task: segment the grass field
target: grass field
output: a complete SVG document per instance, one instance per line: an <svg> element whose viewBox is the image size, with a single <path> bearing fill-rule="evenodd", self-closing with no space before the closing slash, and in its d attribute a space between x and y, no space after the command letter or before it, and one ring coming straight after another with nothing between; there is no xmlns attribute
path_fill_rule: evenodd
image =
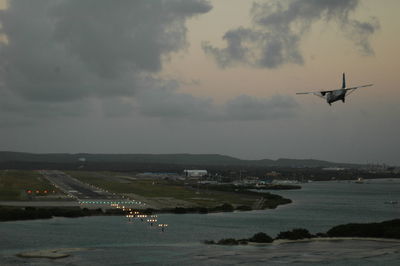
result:
<svg viewBox="0 0 400 266"><path fill-rule="evenodd" d="M53 187L48 181L41 176L41 174L35 171L15 170L0 170L0 200L18 201L19 200L28 200L33 197L40 196L45 196L43 191L47 190L49 195L54 189L57 193L60 192ZM27 192L27 190L31 190L33 194L29 195ZM41 192L36 194L36 191L40 191Z"/></svg>
<svg viewBox="0 0 400 266"><path fill-rule="evenodd" d="M226 203L231 204L235 206L244 205L251 207L258 200L263 196L261 195L251 195L242 193L208 190L198 190L190 186L185 186L183 181L177 181L145 179L135 179L133 175L110 172L96 172L74 171L67 171L68 174L84 182L92 184L111 192L118 193L128 194L132 193L149 199L156 198L171 198L188 202L194 206L203 207L214 207Z"/></svg>

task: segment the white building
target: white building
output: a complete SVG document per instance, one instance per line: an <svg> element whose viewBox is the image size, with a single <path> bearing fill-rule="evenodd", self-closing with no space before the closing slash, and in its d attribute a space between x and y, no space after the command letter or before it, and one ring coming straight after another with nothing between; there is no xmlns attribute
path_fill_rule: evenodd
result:
<svg viewBox="0 0 400 266"><path fill-rule="evenodd" d="M184 173L186 177L202 177L207 175L208 174L207 170L184 170Z"/></svg>

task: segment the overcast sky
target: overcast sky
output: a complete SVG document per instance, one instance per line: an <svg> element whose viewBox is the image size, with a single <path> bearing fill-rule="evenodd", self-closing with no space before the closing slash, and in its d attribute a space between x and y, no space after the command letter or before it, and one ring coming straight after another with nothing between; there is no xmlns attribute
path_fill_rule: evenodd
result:
<svg viewBox="0 0 400 266"><path fill-rule="evenodd" d="M146 153L220 153L246 159L311 158L342 162L400 164L399 50L400 44L400 0L261 0L255 1L233 0L156 0L152 1L64 0L2 0L0 6L0 150L35 152ZM337 102L330 106L320 98L310 95L295 95L301 91L337 89L341 87L341 72L346 72L348 86L374 83L373 87L363 88L348 97L345 104Z"/></svg>

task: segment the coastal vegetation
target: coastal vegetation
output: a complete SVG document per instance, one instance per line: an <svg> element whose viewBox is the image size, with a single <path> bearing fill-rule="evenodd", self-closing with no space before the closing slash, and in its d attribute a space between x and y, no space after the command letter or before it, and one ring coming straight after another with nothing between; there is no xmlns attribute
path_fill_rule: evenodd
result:
<svg viewBox="0 0 400 266"><path fill-rule="evenodd" d="M256 234L250 238L244 239L225 238L218 241L210 240L202 241L206 244L229 245L244 245L250 242L257 243L271 243L276 240L302 240L306 239L310 240L327 239L334 239L339 237L344 238L371 238L394 239L400 239L400 219L391 220L375 223L353 223L335 226L330 229L325 233L318 233L315 235L311 234L307 229L300 228L292 229L294 230L280 232L275 239L262 232Z"/></svg>
<svg viewBox="0 0 400 266"><path fill-rule="evenodd" d="M216 185L210 184L203 184L199 186L202 187L200 188L218 191L228 191L232 192L232 191L249 193L249 190L263 189L264 190L286 190L301 189L301 186L297 185L289 184L266 184L261 186L251 185L245 185L237 186L233 184L225 184L221 185L221 184ZM252 191L255 193L260 193L257 191Z"/></svg>
<svg viewBox="0 0 400 266"><path fill-rule="evenodd" d="M326 233L330 237L360 237L383 238L391 238L400 239L400 219L393 219L395 220L386 221L378 223L369 223L365 224L357 223L351 223L343 225L339 225L332 228Z"/></svg>
<svg viewBox="0 0 400 266"><path fill-rule="evenodd" d="M193 212L193 208L206 208L209 212L219 211L248 210L257 209L276 208L278 205L291 203L291 200L264 191L258 192L248 190L229 185L214 186L198 185L197 182L190 182L181 180L138 178L133 175L123 174L115 172L98 172L76 171L65 171L70 175L86 183L94 185L108 191L139 199L158 210L168 210L177 208L184 208L173 211L177 213ZM224 204L229 204L233 208L219 208Z"/></svg>
<svg viewBox="0 0 400 266"><path fill-rule="evenodd" d="M259 243L271 243L273 240L270 236L262 232L258 232L260 233L257 233L250 238L249 239L250 242Z"/></svg>
<svg viewBox="0 0 400 266"><path fill-rule="evenodd" d="M257 233L251 237L246 239L238 239L230 238L222 239L218 241L210 240L205 240L204 242L205 244L230 245L246 245L250 242L255 243L271 243L273 242L273 238L272 238L268 235L262 232L258 232L260 233Z"/></svg>
<svg viewBox="0 0 400 266"><path fill-rule="evenodd" d="M147 203L148 207L160 211L169 211L177 213L184 213L197 212L201 213L238 210L245 211L255 209L276 208L278 205L290 203L291 201L280 196L265 192L256 192L246 189L228 185L214 186L206 186L198 185L196 181L188 182L180 180L138 178L133 174L116 172L80 171L67 171L68 174L88 184L93 185L108 191L128 197L135 198ZM72 200L54 186L37 171L25 170L0 170L0 201L25 201ZM226 203L226 207L221 207Z"/></svg>
<svg viewBox="0 0 400 266"><path fill-rule="evenodd" d="M73 218L86 216L97 215L105 215L101 209L82 209L78 207L55 207L49 208L23 207L16 207L0 206L0 221L12 221L21 220L44 219L49 219L55 217L64 217Z"/></svg>
<svg viewBox="0 0 400 266"><path fill-rule="evenodd" d="M294 230L280 232L277 236L276 239L281 239L296 240L315 237L312 234L311 235L307 229L299 228L295 228L297 229L292 229Z"/></svg>
<svg viewBox="0 0 400 266"><path fill-rule="evenodd" d="M26 207L4 206L0 206L0 222L9 221L25 220L44 219L50 219L56 217L75 218L89 216L121 216L127 213L120 209L108 209L104 210L100 208L95 209L91 209L76 207ZM141 211L144 214L152 214L154 210L149 209Z"/></svg>
<svg viewBox="0 0 400 266"><path fill-rule="evenodd" d="M291 200L264 191L258 192L227 185L215 186L199 186L197 181L169 179L140 178L126 173L112 172L68 171L70 175L92 186L118 194L126 198L132 198L146 203L147 209L139 211L146 213L165 212L181 214L188 213L202 213L219 212L246 211L255 209L276 208L279 204L290 204ZM73 200L69 198L50 183L37 171L13 170L2 170L0 174L0 193L2 204L6 206L8 201L24 201ZM101 213L78 208L65 207L53 208L47 207L44 202L41 207L23 207L25 203L21 202L20 207L0 207L1 221L36 219L45 219L58 216L69 217L78 217L92 215L124 215L111 207L105 209Z"/></svg>
<svg viewBox="0 0 400 266"><path fill-rule="evenodd" d="M49 219L55 217L59 217L74 218L88 216L106 216L110 215L113 216L117 215L122 216L127 214L127 211L120 209L103 209L99 208L95 209L91 209L76 207L26 207L4 206L0 206L0 221L13 221L22 220L45 219ZM232 205L226 203L212 208L197 207L189 208L175 207L177 208L158 210L150 208L138 211L142 214L151 215L155 213L172 213L177 214L196 213L205 214L211 212L231 212L235 210Z"/></svg>

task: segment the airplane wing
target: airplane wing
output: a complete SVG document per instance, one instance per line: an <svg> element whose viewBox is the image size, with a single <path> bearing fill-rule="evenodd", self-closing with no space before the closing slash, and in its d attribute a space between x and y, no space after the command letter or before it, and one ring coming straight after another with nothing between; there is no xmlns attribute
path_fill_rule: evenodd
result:
<svg viewBox="0 0 400 266"><path fill-rule="evenodd" d="M310 94L315 94L319 92L300 92L295 94L298 94L296 95Z"/></svg>
<svg viewBox="0 0 400 266"><path fill-rule="evenodd" d="M295 94L300 95L308 94L315 95L319 97L324 98L325 94L329 92L333 92L330 90L328 91L323 91L307 92L300 92Z"/></svg>
<svg viewBox="0 0 400 266"><path fill-rule="evenodd" d="M368 85L363 85L354 87L346 88L346 91L353 90L355 90L359 88L372 86L374 84L366 84Z"/></svg>

